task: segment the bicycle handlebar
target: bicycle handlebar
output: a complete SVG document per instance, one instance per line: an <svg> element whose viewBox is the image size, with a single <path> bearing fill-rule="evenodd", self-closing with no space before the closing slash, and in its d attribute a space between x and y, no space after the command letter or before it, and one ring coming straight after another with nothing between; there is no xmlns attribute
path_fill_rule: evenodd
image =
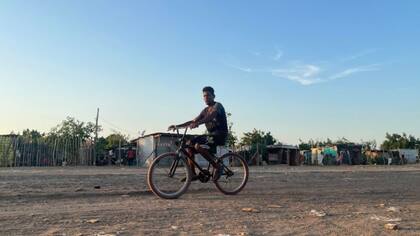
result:
<svg viewBox="0 0 420 236"><path fill-rule="evenodd" d="M172 130L177 132L177 136L181 135L180 134L179 132L180 128L185 128L184 132L182 136L182 138L184 138L186 134L189 127L188 126L180 127L175 126Z"/></svg>

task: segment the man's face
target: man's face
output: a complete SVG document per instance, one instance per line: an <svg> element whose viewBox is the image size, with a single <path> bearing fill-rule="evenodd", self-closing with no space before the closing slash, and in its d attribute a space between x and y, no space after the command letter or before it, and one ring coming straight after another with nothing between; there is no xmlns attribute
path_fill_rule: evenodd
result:
<svg viewBox="0 0 420 236"><path fill-rule="evenodd" d="M214 101L215 96L210 93L206 91L204 92L203 93L203 97L204 101L206 104L207 105L211 105Z"/></svg>

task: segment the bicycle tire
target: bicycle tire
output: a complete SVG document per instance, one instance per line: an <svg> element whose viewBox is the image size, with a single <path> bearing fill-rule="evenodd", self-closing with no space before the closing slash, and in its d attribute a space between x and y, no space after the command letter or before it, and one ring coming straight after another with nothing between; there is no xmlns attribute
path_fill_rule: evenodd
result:
<svg viewBox="0 0 420 236"><path fill-rule="evenodd" d="M243 172L243 177L241 182L239 186L232 190L227 190L223 184L224 177L227 180L229 180L227 176L225 177L223 175L213 181L215 185L219 191L226 195L234 195L238 193L243 190L243 189L246 185L249 177L249 168L247 163L243 157L235 153L228 153L221 156L223 157L218 158L218 162L221 163L225 163L225 160L229 158L230 157L234 158L241 163Z"/></svg>
<svg viewBox="0 0 420 236"><path fill-rule="evenodd" d="M186 192L191 182L192 175L190 167L187 162L185 157L181 156L179 156L175 153L171 152L169 153L165 153L160 155L154 159L150 166L148 170L147 177L147 182L150 189L155 195L161 198L166 199L174 199L178 198ZM186 165L181 168L184 168L186 172L186 179L184 183L181 188L176 191L172 193L168 193L161 190L154 182L154 177L155 169L161 160L165 158L169 158L169 160L172 156L174 160L178 157L180 161L181 159L185 164Z"/></svg>

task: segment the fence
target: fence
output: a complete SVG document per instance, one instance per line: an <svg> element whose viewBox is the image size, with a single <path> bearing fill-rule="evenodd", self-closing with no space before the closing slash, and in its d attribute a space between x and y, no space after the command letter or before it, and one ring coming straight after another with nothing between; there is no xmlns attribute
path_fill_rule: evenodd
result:
<svg viewBox="0 0 420 236"><path fill-rule="evenodd" d="M45 137L30 137L19 135L4 135L0 137L0 167L44 166L83 166L93 165L130 164L122 161L127 153L118 148L118 155L112 157L108 156L108 152L101 151L95 152L94 144L90 141L84 141L77 137L53 137L49 136ZM260 165L262 162L261 146L256 147L236 148L233 151L243 155L247 162L251 165ZM117 157L119 160L112 161Z"/></svg>
<svg viewBox="0 0 420 236"><path fill-rule="evenodd" d="M76 137L63 138L57 137L47 137L33 138L14 135L10 135L8 136L0 136L0 167L38 166L52 166L75 165L93 165L95 160L94 155L94 145L90 142L83 142L80 138Z"/></svg>

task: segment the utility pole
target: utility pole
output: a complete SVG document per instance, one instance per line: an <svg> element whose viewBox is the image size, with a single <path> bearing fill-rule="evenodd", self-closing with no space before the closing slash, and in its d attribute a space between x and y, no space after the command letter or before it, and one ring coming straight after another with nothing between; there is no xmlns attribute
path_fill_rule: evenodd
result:
<svg viewBox="0 0 420 236"><path fill-rule="evenodd" d="M94 161L93 165L96 166L97 154L97 147L96 143L97 145L98 135L98 126L99 112L99 108L97 108L97 114L96 118L95 131L94 148Z"/></svg>
<svg viewBox="0 0 420 236"><path fill-rule="evenodd" d="M121 138L120 136L119 143L119 165L121 166L122 159L121 156Z"/></svg>

